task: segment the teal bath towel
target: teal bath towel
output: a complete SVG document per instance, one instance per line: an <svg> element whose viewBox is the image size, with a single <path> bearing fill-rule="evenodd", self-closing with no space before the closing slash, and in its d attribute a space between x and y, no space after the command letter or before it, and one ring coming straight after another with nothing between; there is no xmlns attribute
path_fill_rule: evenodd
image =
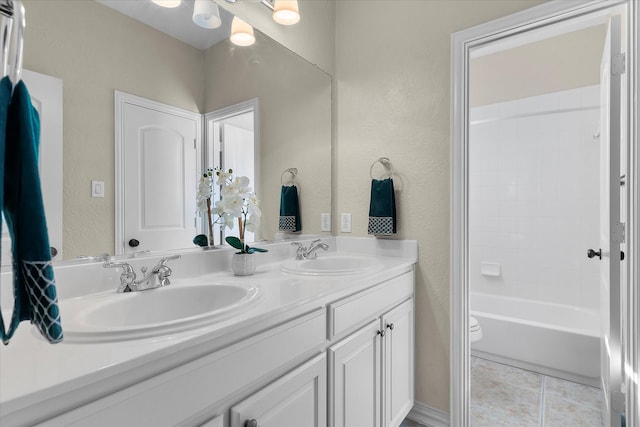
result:
<svg viewBox="0 0 640 427"><path fill-rule="evenodd" d="M393 182L392 178L388 178L383 180L372 179L368 229L368 234L379 235L391 235L396 233L397 229L395 196Z"/></svg>
<svg viewBox="0 0 640 427"><path fill-rule="evenodd" d="M290 186L282 186L281 191L280 211L279 226L279 230L296 232L301 231L301 225L298 192L297 188L294 184Z"/></svg>
<svg viewBox="0 0 640 427"><path fill-rule="evenodd" d="M3 156L4 169L3 182L4 186L3 203L3 210L12 241L14 287L14 311L7 331L0 315L0 333L3 341L6 345L21 321L30 320L50 343L60 342L63 337L47 230L38 169L38 155L40 128L38 112L32 106L29 93L23 82L17 82L7 113L6 135Z"/></svg>

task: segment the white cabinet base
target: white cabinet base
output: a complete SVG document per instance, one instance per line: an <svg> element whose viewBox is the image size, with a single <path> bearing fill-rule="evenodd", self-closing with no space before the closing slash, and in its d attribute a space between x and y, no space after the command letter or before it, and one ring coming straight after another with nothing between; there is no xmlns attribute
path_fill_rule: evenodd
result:
<svg viewBox="0 0 640 427"><path fill-rule="evenodd" d="M230 414L230 427L243 427L253 425L263 427L283 427L287 426L306 427L321 427L326 426L326 358L325 353L313 359L231 408Z"/></svg>

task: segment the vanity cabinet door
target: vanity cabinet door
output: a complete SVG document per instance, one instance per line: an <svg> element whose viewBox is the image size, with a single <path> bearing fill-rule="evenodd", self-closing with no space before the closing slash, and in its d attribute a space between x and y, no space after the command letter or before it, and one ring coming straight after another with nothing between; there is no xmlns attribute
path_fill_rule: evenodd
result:
<svg viewBox="0 0 640 427"><path fill-rule="evenodd" d="M385 413L385 426L398 427L414 405L414 315L413 298L392 310L383 316L382 321L386 332L383 339L384 355L385 389Z"/></svg>
<svg viewBox="0 0 640 427"><path fill-rule="evenodd" d="M329 423L330 427L343 427L364 426L379 427L381 423L381 392L382 388L381 361L381 347L380 320L376 320L328 349L329 359L331 388L333 395L329 397L331 410Z"/></svg>
<svg viewBox="0 0 640 427"><path fill-rule="evenodd" d="M302 365L231 408L230 413L230 427L284 427L288 426L305 427L326 427L326 356L324 352L323 354Z"/></svg>

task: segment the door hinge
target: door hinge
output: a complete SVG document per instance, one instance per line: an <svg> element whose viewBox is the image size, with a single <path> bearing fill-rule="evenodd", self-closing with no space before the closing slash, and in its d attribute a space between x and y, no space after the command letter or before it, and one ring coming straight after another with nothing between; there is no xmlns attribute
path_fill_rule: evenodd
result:
<svg viewBox="0 0 640 427"><path fill-rule="evenodd" d="M611 75L616 76L626 73L626 57L625 53L621 53L612 56L611 61Z"/></svg>
<svg viewBox="0 0 640 427"><path fill-rule="evenodd" d="M196 139L194 138L193 142L193 146L194 150L197 148L196 145Z"/></svg>
<svg viewBox="0 0 640 427"><path fill-rule="evenodd" d="M612 242L623 243L625 242L625 238L626 230L625 223L617 223L619 224L614 224L611 231L611 240Z"/></svg>

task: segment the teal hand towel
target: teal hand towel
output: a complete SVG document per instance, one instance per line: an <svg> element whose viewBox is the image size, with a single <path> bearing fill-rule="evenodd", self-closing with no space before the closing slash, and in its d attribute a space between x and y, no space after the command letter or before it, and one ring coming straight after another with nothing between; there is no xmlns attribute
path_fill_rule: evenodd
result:
<svg viewBox="0 0 640 427"><path fill-rule="evenodd" d="M281 191L280 211L279 226L279 230L296 232L301 231L301 225L298 192L297 188L294 184L290 186L282 186Z"/></svg>
<svg viewBox="0 0 640 427"><path fill-rule="evenodd" d="M373 179L371 185L371 192L368 229L368 234L379 235L391 235L396 233L397 229L395 196L393 182L392 178L388 178L383 180L379 180Z"/></svg>
<svg viewBox="0 0 640 427"><path fill-rule="evenodd" d="M30 320L50 343L60 342L63 338L48 236L38 168L38 155L40 128L38 112L32 106L29 93L23 82L17 82L8 110L4 157L4 189L3 210L12 241L14 288L14 310L8 330L5 332L4 324L0 324L3 343L7 344L21 321Z"/></svg>

